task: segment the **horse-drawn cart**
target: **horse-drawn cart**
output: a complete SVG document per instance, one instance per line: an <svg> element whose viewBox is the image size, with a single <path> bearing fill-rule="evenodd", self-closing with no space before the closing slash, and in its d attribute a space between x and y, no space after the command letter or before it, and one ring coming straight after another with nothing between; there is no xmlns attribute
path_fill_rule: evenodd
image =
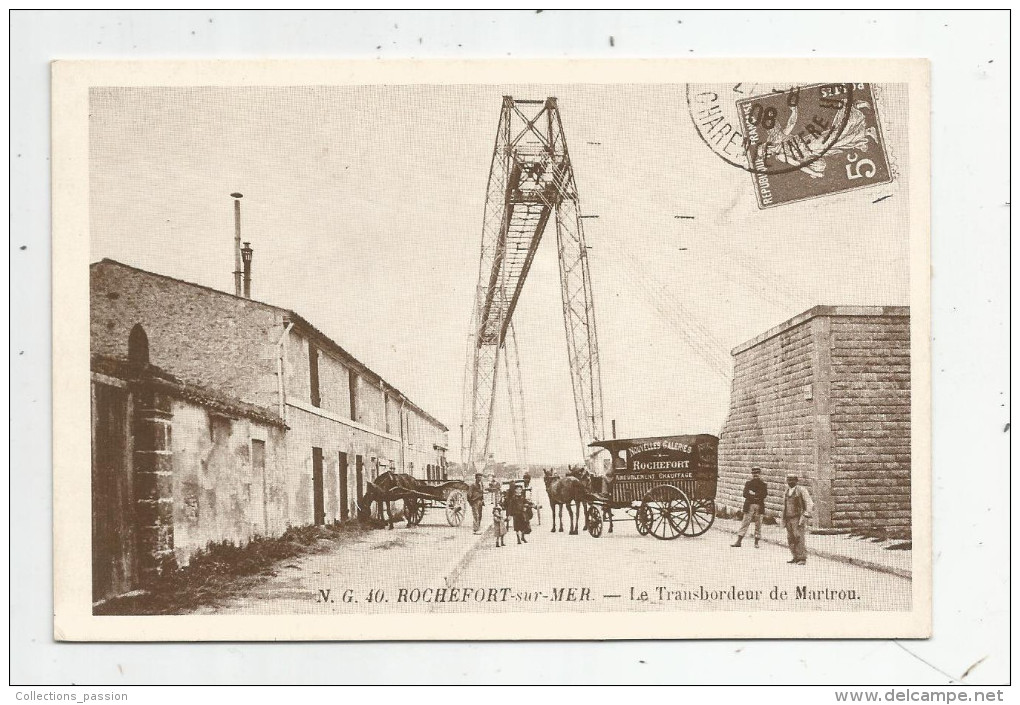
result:
<svg viewBox="0 0 1020 705"><path fill-rule="evenodd" d="M718 438L708 434L648 438L616 439L596 442L591 445L606 448L612 456L613 470L607 477L601 492L593 492L588 495L587 527L591 537L601 537L605 523L613 533L613 510L623 510L634 517L636 528L641 535L650 534L658 539L671 540L683 536L700 536L710 528L715 518L715 500L718 472L717 458Z"/></svg>
<svg viewBox="0 0 1020 705"><path fill-rule="evenodd" d="M468 509L467 496L468 484L462 480L439 481L420 481L426 486L414 491L409 491L404 499L404 507L411 525L420 524L427 509L441 509L445 511L447 521L450 526L458 526L462 523Z"/></svg>
<svg viewBox="0 0 1020 705"><path fill-rule="evenodd" d="M365 507L370 513L372 502L378 503L380 516L392 528L392 515L389 504L394 501L403 501L404 514L408 527L420 524L427 509L443 509L449 526L460 526L467 512L467 496L468 484L460 480L435 481L418 479L406 474L386 472L369 483L363 502ZM384 505L386 517L382 517Z"/></svg>

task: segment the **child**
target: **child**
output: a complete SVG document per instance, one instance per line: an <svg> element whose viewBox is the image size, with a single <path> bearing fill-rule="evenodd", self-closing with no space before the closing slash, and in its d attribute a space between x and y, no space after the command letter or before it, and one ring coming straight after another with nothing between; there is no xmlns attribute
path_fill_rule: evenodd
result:
<svg viewBox="0 0 1020 705"><path fill-rule="evenodd" d="M501 547L505 546L505 541L504 537L507 532L507 523L502 505L495 503L493 510L493 523L496 540L496 547Z"/></svg>

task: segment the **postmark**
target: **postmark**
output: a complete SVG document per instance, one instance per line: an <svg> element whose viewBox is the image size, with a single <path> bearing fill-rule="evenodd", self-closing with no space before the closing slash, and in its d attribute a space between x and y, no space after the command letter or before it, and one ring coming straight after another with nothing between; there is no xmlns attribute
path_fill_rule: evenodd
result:
<svg viewBox="0 0 1020 705"><path fill-rule="evenodd" d="M759 209L890 182L892 177L878 116L873 87L866 83L850 84L824 84L800 87L753 97L737 101L746 159L752 173Z"/></svg>
<svg viewBox="0 0 1020 705"><path fill-rule="evenodd" d="M853 84L826 84L825 96L816 100L808 99L800 106L802 90L822 87L810 87L738 83L730 85L709 85L689 84L686 89L689 112L699 137L715 154L732 166L754 173L781 173L797 170L819 159L838 139L847 125L848 115L842 108L853 95ZM779 108L771 103L751 108L750 121L755 125L768 125L768 136L776 138L776 146L787 145L784 160L755 161L758 154L747 151L752 141L747 133L750 126L738 106L742 101L754 98L762 100L770 96L780 96L787 109L782 115L790 132L790 137L785 131L773 136L772 131L780 117Z"/></svg>

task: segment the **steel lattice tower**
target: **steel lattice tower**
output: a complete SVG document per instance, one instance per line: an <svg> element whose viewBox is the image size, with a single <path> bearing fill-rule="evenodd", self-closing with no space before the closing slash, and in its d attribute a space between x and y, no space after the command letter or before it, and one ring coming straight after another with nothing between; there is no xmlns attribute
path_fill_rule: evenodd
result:
<svg viewBox="0 0 1020 705"><path fill-rule="evenodd" d="M465 420L469 420L467 461L473 472L484 467L489 454L498 372L502 358L506 369L510 413L519 452L526 454L521 378L512 326L513 313L548 220L555 216L562 308L577 419L583 459L593 457L588 444L604 437L601 380L590 274L576 186L556 98L520 101L504 95L488 182L483 222L480 263L465 380Z"/></svg>

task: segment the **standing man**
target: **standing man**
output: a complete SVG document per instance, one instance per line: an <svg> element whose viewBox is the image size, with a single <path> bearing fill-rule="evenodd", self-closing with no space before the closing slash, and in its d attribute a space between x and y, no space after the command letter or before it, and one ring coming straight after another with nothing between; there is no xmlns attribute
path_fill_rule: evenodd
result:
<svg viewBox="0 0 1020 705"><path fill-rule="evenodd" d="M751 479L746 482L743 493L745 500L743 507L743 520L735 543L731 546L739 548L753 520L755 524L754 547L759 548L764 507L767 494L767 485L761 478L761 468L752 466L751 473Z"/></svg>
<svg viewBox="0 0 1020 705"><path fill-rule="evenodd" d="M487 486L487 490L492 496L492 500L494 504L501 504L501 496L502 492L500 483L494 473L490 478L490 482Z"/></svg>
<svg viewBox="0 0 1020 705"><path fill-rule="evenodd" d="M484 490L482 484L483 473L475 473L475 483L468 489L467 496L468 503L471 507L473 515L473 528L474 534L480 534L483 509L484 505Z"/></svg>
<svg viewBox="0 0 1020 705"><path fill-rule="evenodd" d="M788 563L802 565L806 565L807 555L805 540L807 523L812 514L813 506L812 501L807 489L798 484L798 477L793 474L787 474L788 489L785 494L784 503L783 519L786 527L789 547L793 557Z"/></svg>

